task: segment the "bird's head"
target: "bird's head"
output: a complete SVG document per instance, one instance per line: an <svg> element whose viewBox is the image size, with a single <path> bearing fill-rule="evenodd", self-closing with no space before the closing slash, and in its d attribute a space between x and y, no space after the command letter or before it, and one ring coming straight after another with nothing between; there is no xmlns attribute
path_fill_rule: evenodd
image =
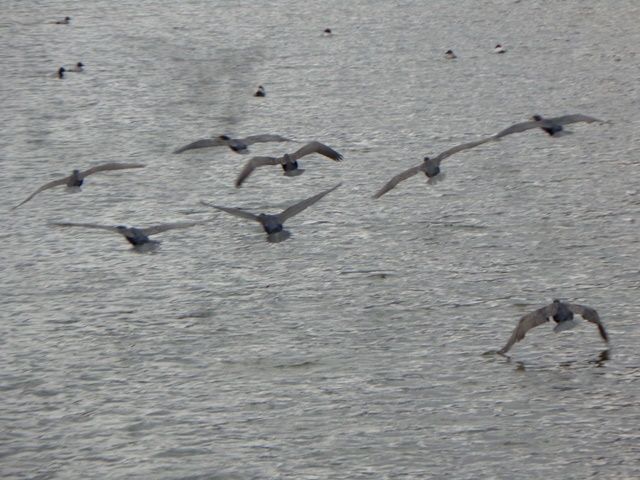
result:
<svg viewBox="0 0 640 480"><path fill-rule="evenodd" d="M542 116L538 114L536 114L532 116L531 119L535 121L540 121L542 120Z"/></svg>
<svg viewBox="0 0 640 480"><path fill-rule="evenodd" d="M227 140L231 140L231 138L227 135L220 135L218 138L222 140L229 141Z"/></svg>

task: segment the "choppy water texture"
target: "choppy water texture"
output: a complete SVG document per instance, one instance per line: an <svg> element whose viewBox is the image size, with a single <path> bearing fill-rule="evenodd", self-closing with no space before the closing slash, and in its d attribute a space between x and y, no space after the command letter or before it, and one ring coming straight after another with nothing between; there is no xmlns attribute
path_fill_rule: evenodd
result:
<svg viewBox="0 0 640 480"><path fill-rule="evenodd" d="M0 140L1 179L0 322L0 466L2 478L70 479L285 478L625 479L640 477L640 420L638 184L640 7L636 1L408 1L234 2L4 2L1 29L3 131ZM239 136L276 132L296 142L253 145L254 155L279 155L317 139L345 154L344 163L309 157L302 160L306 173L291 180L272 167L259 170L238 190L232 184L246 157L222 148L171 155L173 149L198 138L226 132ZM432 187L416 176L375 202L370 196L395 173L451 146L485 136L536 113L551 116L579 111L613 123L570 126L574 134L554 139L537 130L515 135L445 159L446 180ZM535 329L504 358L482 353L503 346L519 316L557 297L597 307L613 339L609 353L590 323L555 336L548 325ZM268 244L259 226L198 205L200 200L270 213L340 182L342 187L287 223L293 237L282 243ZM216 216L211 224L159 234L162 246L152 254L135 254L123 239L108 232L47 227L49 221L144 225ZM49 189L12 213L8 211L41 184L80 168L107 161L145 162L148 168L89 176L81 194ZM57 67L85 62L86 72L56 79ZM259 83L266 87L267 98L251 97ZM491 53L496 42L509 49L503 56ZM71 15L69 27L48 23ZM459 55L454 62L443 58L449 47Z"/></svg>

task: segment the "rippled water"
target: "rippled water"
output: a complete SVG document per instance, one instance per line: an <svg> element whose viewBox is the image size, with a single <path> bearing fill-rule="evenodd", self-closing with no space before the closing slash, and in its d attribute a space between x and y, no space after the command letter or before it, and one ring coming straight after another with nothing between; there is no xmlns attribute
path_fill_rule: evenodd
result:
<svg viewBox="0 0 640 480"><path fill-rule="evenodd" d="M4 81L0 83L4 133L0 138L2 221L0 356L0 472L3 478L306 478L636 478L640 476L639 245L639 7L636 1L406 1L300 2L278 1L158 2L5 2L0 32ZM305 174L293 180L265 167L236 190L232 183L246 157L221 148L171 155L173 149L198 138L226 132L241 136L273 132L295 139L296 143L254 145L254 155L282 154L316 138L345 154L340 165L314 156L303 159ZM495 132L536 112L547 115L582 112L613 123L572 125L573 134L555 139L533 130L456 155L442 163L448 178L432 187L416 176L375 202L370 196L392 175L439 151ZM535 329L504 358L482 354L503 345L519 317L557 297L596 307L610 332L612 349L607 350L590 323L555 336L550 325ZM293 238L278 244L266 243L260 227L199 205L199 200L272 212L340 182L344 186L287 223ZM216 216L211 224L160 234L161 248L150 254L135 254L121 237L102 231L50 228L49 221L144 225ZM40 185L78 168L109 161L144 162L147 169L91 175L81 193L71 195L60 188L45 191L16 211L8 211ZM56 79L58 66L85 62L86 72ZM250 96L260 83L267 89L266 99ZM490 53L498 41L509 50L503 56ZM71 15L69 27L47 23ZM442 58L449 47L459 55L454 62Z"/></svg>

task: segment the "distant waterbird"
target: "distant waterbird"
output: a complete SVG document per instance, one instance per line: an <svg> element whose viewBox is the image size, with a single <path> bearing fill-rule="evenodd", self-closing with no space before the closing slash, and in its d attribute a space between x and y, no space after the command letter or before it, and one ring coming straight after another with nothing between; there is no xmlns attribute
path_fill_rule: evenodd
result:
<svg viewBox="0 0 640 480"><path fill-rule="evenodd" d="M303 173L305 169L300 169L297 161L303 157L310 154L317 153L335 161L342 161L343 155L324 144L316 141L312 141L291 154L285 154L281 157L274 157L260 156L251 158L245 165L243 169L237 178L235 184L236 187L240 187L245 180L252 174L255 169L264 166L277 165L281 165L284 172L283 174L287 176L296 176Z"/></svg>
<svg viewBox="0 0 640 480"><path fill-rule="evenodd" d="M284 230L284 222L290 218L298 214L324 197L324 196L338 188L342 184L338 184L333 187L320 193L299 202L287 208L280 213L274 215L261 213L257 215L238 208L233 208L213 205L203 201L201 204L223 211L237 217L259 222L267 235L267 240L274 243L286 240L290 235L289 231Z"/></svg>
<svg viewBox="0 0 640 480"><path fill-rule="evenodd" d="M461 151L473 148L493 140L493 136L480 140L459 145L447 150L432 158L428 157L424 157L423 162L419 165L408 169L395 176L390 180L379 190L374 194L373 198L378 198L394 188L401 182L422 172L429 178L429 183L432 183L438 176L442 177L440 165L443 160Z"/></svg>
<svg viewBox="0 0 640 480"><path fill-rule="evenodd" d="M456 59L457 57L453 51L449 49L445 53L445 58L450 59Z"/></svg>
<svg viewBox="0 0 640 480"><path fill-rule="evenodd" d="M226 135L222 135L212 138L198 140L175 150L173 153L178 154L188 150L222 146L226 146L237 153L248 153L248 146L255 143L272 142L286 142L291 140L276 134L262 134L260 135L255 135L242 138L232 138Z"/></svg>
<svg viewBox="0 0 640 480"><path fill-rule="evenodd" d="M494 48L494 53L501 54L505 53L506 51L506 50L501 44L497 44Z"/></svg>
<svg viewBox="0 0 640 480"><path fill-rule="evenodd" d="M66 71L79 73L84 71L84 64L81 62L77 62L74 66L66 70Z"/></svg>
<svg viewBox="0 0 640 480"><path fill-rule="evenodd" d="M57 72L57 77L60 79L64 78L64 74L67 70L63 67L60 67Z"/></svg>
<svg viewBox="0 0 640 480"><path fill-rule="evenodd" d="M66 16L64 19L55 21L54 23L57 24L62 25L66 25L70 24L71 18L72 17Z"/></svg>
<svg viewBox="0 0 640 480"><path fill-rule="evenodd" d="M266 95L266 91L262 85L259 85L257 90L254 94L254 97L265 97Z"/></svg>
<svg viewBox="0 0 640 480"><path fill-rule="evenodd" d="M531 117L531 120L515 124L495 134L493 138L498 139L510 134L523 132L532 129L539 128L546 132L549 136L555 136L564 131L563 125L580 122L590 123L597 122L606 123L605 121L589 116L581 114L572 114L551 118L545 118L536 114Z"/></svg>
<svg viewBox="0 0 640 480"><path fill-rule="evenodd" d="M609 338L604 326L601 321L597 311L590 307L577 304L564 303L559 300L555 299L552 303L535 311L521 317L506 345L496 353L503 354L509 351L514 344L522 340L528 331L553 319L557 324L554 329L556 333L576 327L577 323L574 319L574 314L579 315L586 320L596 325L603 340L608 344Z"/></svg>
<svg viewBox="0 0 640 480"><path fill-rule="evenodd" d="M101 172L126 169L141 168L145 167L145 164L125 163L114 163L112 162L94 166L86 170L82 171L75 169L69 176L52 181L43 185L23 201L11 209L13 210L26 203L38 194L45 190L53 188L57 186L65 185L68 187L81 187L85 178L90 175Z"/></svg>

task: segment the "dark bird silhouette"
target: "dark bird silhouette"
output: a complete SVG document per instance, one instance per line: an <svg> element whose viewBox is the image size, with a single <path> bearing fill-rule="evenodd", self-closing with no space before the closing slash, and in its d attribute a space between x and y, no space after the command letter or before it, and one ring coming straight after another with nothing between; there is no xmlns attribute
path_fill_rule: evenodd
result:
<svg viewBox="0 0 640 480"><path fill-rule="evenodd" d="M178 154L188 150L221 146L227 146L236 153L248 153L248 146L260 142L286 142L291 140L276 134L263 134L261 135L256 135L234 139L226 135L222 135L212 138L198 140L175 150L173 153Z"/></svg>
<svg viewBox="0 0 640 480"><path fill-rule="evenodd" d="M84 171L73 170L71 175L45 184L39 188L22 202L12 208L12 211L30 200L42 191L58 186L65 185L68 187L79 187L83 184L85 177L99 172L106 171L137 168L142 168L146 166L144 164L124 163L107 163L92 167Z"/></svg>
<svg viewBox="0 0 640 480"><path fill-rule="evenodd" d="M254 97L265 97L266 95L266 91L262 85L259 85L258 89L257 90L254 94Z"/></svg>
<svg viewBox="0 0 640 480"><path fill-rule="evenodd" d="M63 67L60 67L57 72L57 77L60 79L64 78L64 74L66 71L67 70Z"/></svg>
<svg viewBox="0 0 640 480"><path fill-rule="evenodd" d="M456 59L457 57L453 51L451 50L447 50L445 53L445 57L448 59Z"/></svg>
<svg viewBox="0 0 640 480"><path fill-rule="evenodd" d="M275 215L261 213L257 215L238 208L232 208L213 205L205 202L201 202L202 204L225 212L238 217L258 222L267 234L267 240L273 242L278 242L284 240L289 237L289 233L284 228L284 222L288 219L301 212L321 199L326 195L339 187L342 184L338 184L331 188L295 204L289 207L280 213Z"/></svg>
<svg viewBox="0 0 640 480"><path fill-rule="evenodd" d="M536 114L532 116L530 121L523 122L515 124L497 133L493 138L498 139L510 134L517 133L536 128L540 128L551 136L557 135L564 130L563 125L580 122L592 123L593 122L605 122L596 118L581 114L572 114L548 119Z"/></svg>
<svg viewBox="0 0 640 480"><path fill-rule="evenodd" d="M62 25L66 25L70 24L71 18L72 17L66 16L64 19L53 22L56 24Z"/></svg>
<svg viewBox="0 0 640 480"><path fill-rule="evenodd" d="M149 236L161 233L169 230L189 228L198 225L211 221L211 219L198 221L184 222L161 224L145 228L129 227L121 225L115 226L108 226L89 223L55 222L50 223L51 226L66 227L78 227L103 230L121 234L133 247L140 247L148 245L159 245L158 241L151 240Z"/></svg>
<svg viewBox="0 0 640 480"><path fill-rule="evenodd" d="M289 154L285 154L281 157L271 157L261 156L251 158L245 165L243 169L237 178L235 184L236 187L240 187L245 180L252 174L255 169L262 166L277 165L281 165L285 176L296 176L303 173L305 169L300 169L297 160L307 155L317 153L333 160L337 161L341 161L343 157L341 154L329 147L317 141L312 141L293 153Z"/></svg>
<svg viewBox="0 0 640 480"><path fill-rule="evenodd" d="M577 325L577 321L573 320L574 314L580 315L586 320L596 325L603 340L608 344L609 338L597 312L593 309L587 306L565 303L555 299L551 304L536 310L522 317L518 323L507 343L498 353L504 354L516 343L522 340L528 331L553 319L557 324L554 329L555 333L572 328Z"/></svg>
<svg viewBox="0 0 640 480"><path fill-rule="evenodd" d="M376 192L373 198L378 198L380 197L395 187L401 182L421 172L422 172L429 178L429 182L441 173L440 165L443 160L461 151L470 149L493 140L493 137L484 139L459 145L443 152L433 158L428 157L424 157L423 163L419 165L406 170L395 176L383 186L380 190Z"/></svg>

